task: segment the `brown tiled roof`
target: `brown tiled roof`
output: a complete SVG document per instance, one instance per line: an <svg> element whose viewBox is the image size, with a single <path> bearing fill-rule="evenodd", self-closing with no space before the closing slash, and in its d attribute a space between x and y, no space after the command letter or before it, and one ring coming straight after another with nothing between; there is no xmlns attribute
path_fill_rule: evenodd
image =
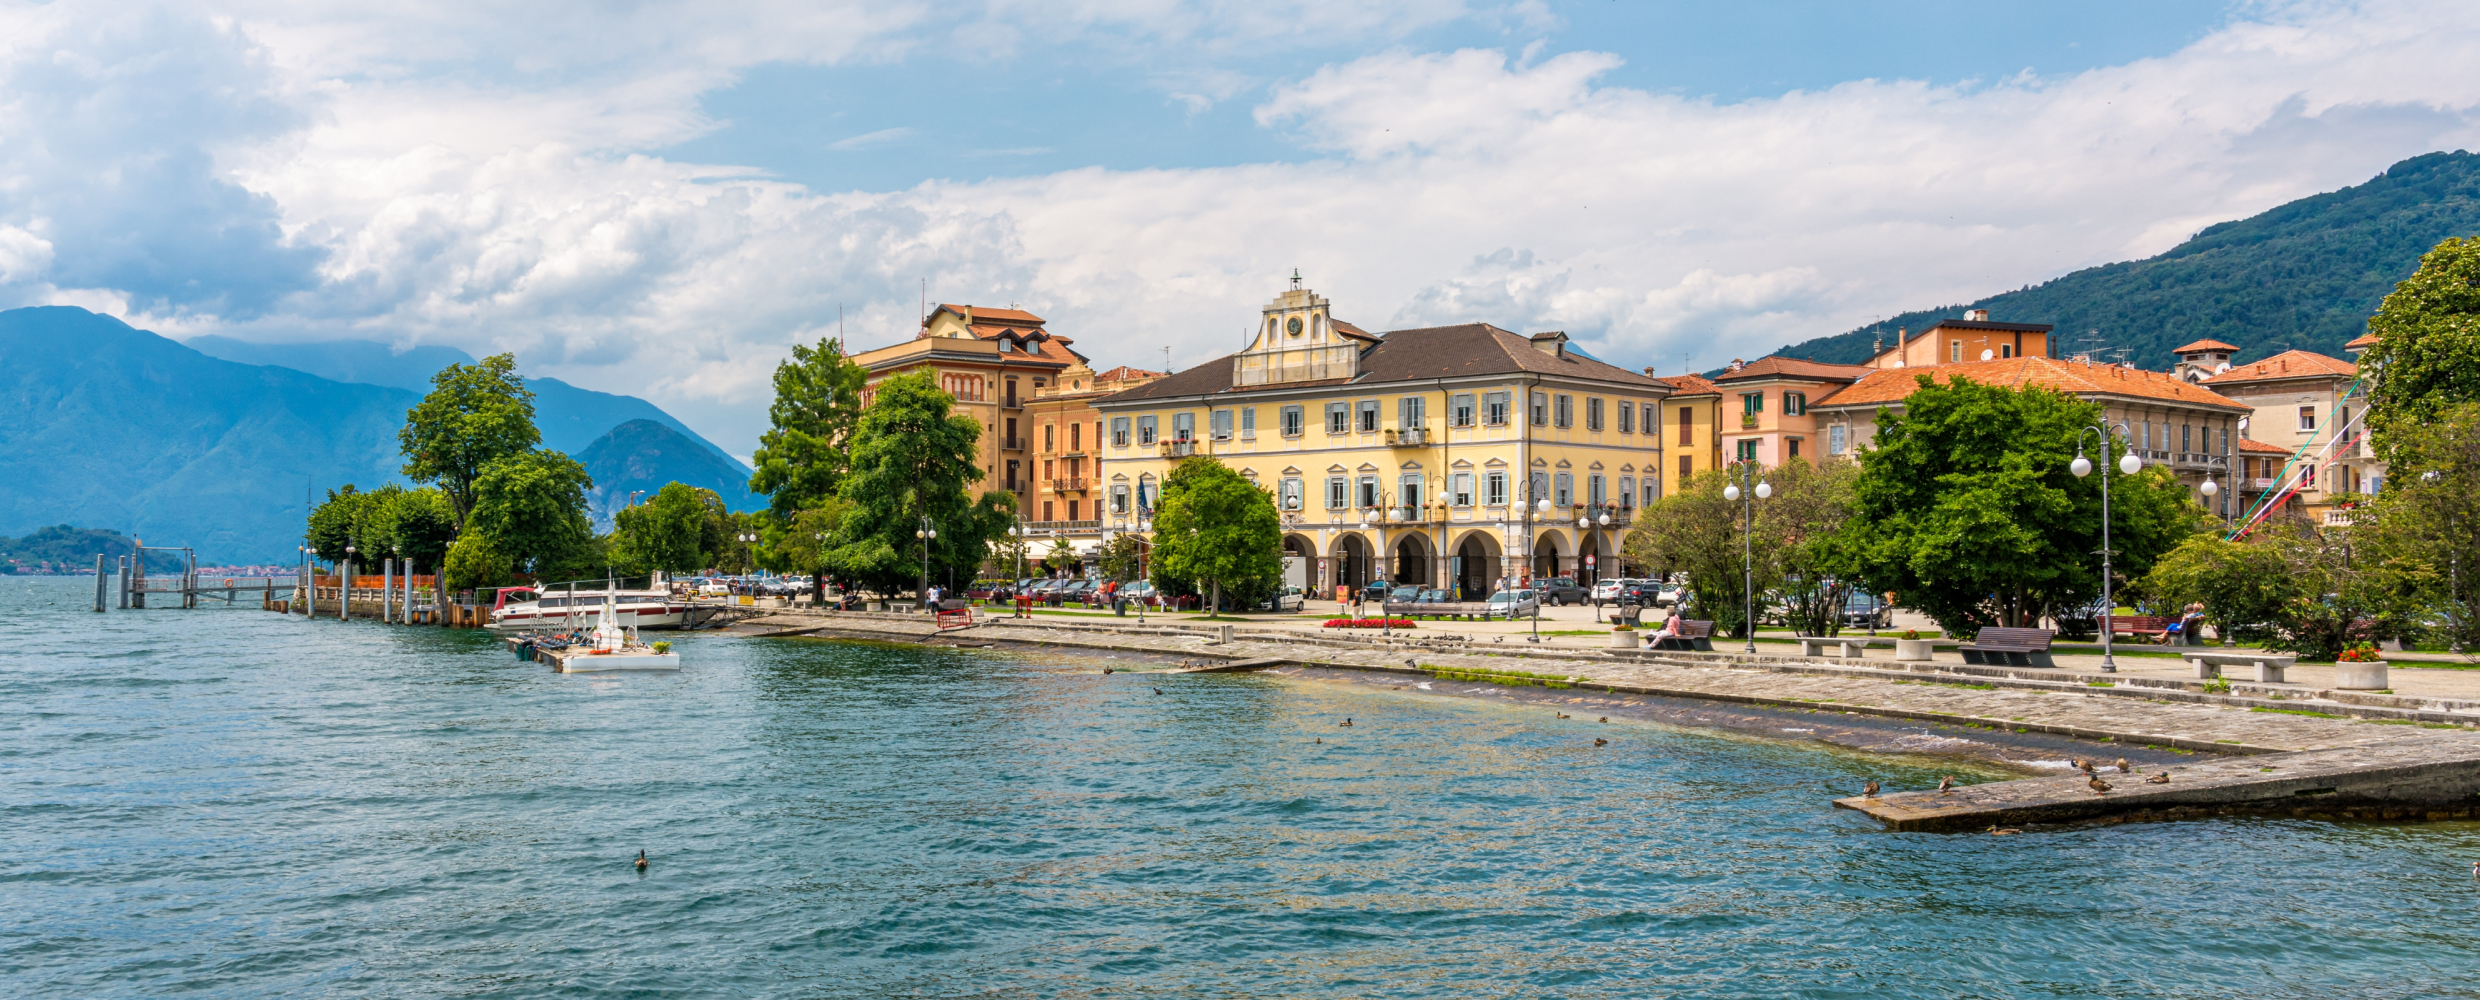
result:
<svg viewBox="0 0 2480 1000"><path fill-rule="evenodd" d="M2047 333L2055 327L2047 324L2029 324L1989 321L1978 321L1958 319L1939 319L1918 331L1908 333L1903 339L1904 344L1916 340L1939 328L2008 332Z"/></svg>
<svg viewBox="0 0 2480 1000"><path fill-rule="evenodd" d="M2373 333L2366 333L2348 342L2344 345L2346 349L2355 350L2363 350L2373 348L2379 342L2379 338Z"/></svg>
<svg viewBox="0 0 2480 1000"><path fill-rule="evenodd" d="M1160 377L1168 373L1133 368L1123 365L1095 375L1096 383Z"/></svg>
<svg viewBox="0 0 2480 1000"><path fill-rule="evenodd" d="M1361 354L1359 385L1444 378L1508 374L1544 374L1609 382L1654 389L1667 387L1667 383L1586 357L1572 350L1558 356L1537 349L1528 337L1481 323L1390 331ZM1204 395L1232 391L1232 360L1237 354L1220 357L1109 397L1109 402ZM1250 388L1260 390L1343 383L1342 378Z"/></svg>
<svg viewBox="0 0 2480 1000"><path fill-rule="evenodd" d="M2239 451L2243 453L2260 454L2276 454L2287 455L2293 450L2245 438L2241 438L2237 443Z"/></svg>
<svg viewBox="0 0 2480 1000"><path fill-rule="evenodd" d="M2206 338L2175 349L2171 353L2183 355L2190 353L2211 351L2234 352L2241 350L2237 346Z"/></svg>
<svg viewBox="0 0 2480 1000"><path fill-rule="evenodd" d="M1721 393L1720 387L1713 382L1695 374L1685 374L1677 376L1655 377L1653 380L1671 387L1674 395L1717 395Z"/></svg>
<svg viewBox="0 0 2480 1000"><path fill-rule="evenodd" d="M1733 371L1728 371L1712 381L1721 383L1767 378L1782 378L1850 382L1857 380L1878 369L1864 365L1827 363L1777 356L1767 356L1748 363Z"/></svg>
<svg viewBox="0 0 2480 1000"><path fill-rule="evenodd" d="M2300 350L2291 350L2258 361L2232 367L2227 371L2207 377L2203 382L2228 384L2285 378L2298 378L2322 376L2355 376L2357 371L2353 362Z"/></svg>
<svg viewBox="0 0 2480 1000"><path fill-rule="evenodd" d="M1043 318L1025 311L1007 308L985 307L943 303L940 308L968 317L976 325L987 323L1040 326L1046 322Z"/></svg>
<svg viewBox="0 0 2480 1000"><path fill-rule="evenodd" d="M1330 317L1329 321L1332 328L1348 337L1373 343L1380 339L1379 335L1371 334L1355 325L1345 321L1334 319Z"/></svg>
<svg viewBox="0 0 2480 1000"><path fill-rule="evenodd" d="M2111 365L2037 357L2018 358L1909 368L1881 369L1809 406L1813 408L1892 403L1904 399L1918 387L1917 378L1926 375L1941 385L1959 377L1979 383L2017 388L2046 388L2079 396L2110 395L2151 399L2194 406L2246 410L2250 407L2169 374Z"/></svg>

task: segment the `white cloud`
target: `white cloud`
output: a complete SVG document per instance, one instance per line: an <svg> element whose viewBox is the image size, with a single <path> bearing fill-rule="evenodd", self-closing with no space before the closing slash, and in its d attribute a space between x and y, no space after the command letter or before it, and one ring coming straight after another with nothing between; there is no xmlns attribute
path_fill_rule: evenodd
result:
<svg viewBox="0 0 2480 1000"><path fill-rule="evenodd" d="M909 127L895 127L857 135L827 144L828 148L841 151L858 150L881 146L907 138L914 134L915 130Z"/></svg>
<svg viewBox="0 0 2480 1000"><path fill-rule="evenodd" d="M2399 157L2472 143L2480 94L2480 13L2460 4L2269 7L2172 55L2055 79L2023 76L1980 87L1872 80L1728 105L1603 85L1611 55L1388 51L1332 66L1278 88L1256 117L1312 152L1305 161L1208 169L1096 170L879 193L811 191L732 166L678 163L639 154L707 131L696 97L758 61L885 62L932 44L1028 48L1079 31L1195 53L1200 102L1246 92L1233 70L1208 56L1290 38L1360 37L1374 46L1445 18L1542 18L1535 5L1478 11L1436 0L1377 5L1107 2L1055 6L749 5L725 9L425 4L333 8L265 0L217 23L76 2L0 11L0 295L99 302L196 331L453 343L474 352L514 349L539 373L654 399L737 451L762 424L768 373L787 342L833 334L838 304L862 344L909 336L924 277L934 300L1026 303L1102 363L1149 363L1164 343L1187 363L1232 349L1295 265L1351 320L1375 326L1481 319L1524 330L1564 328L1616 363L1702 367L1910 308L1972 298L2089 264L2159 251L2201 226L2365 178ZM209 205L188 233L215 233L242 252L185 264L98 243L98 176L139 177L129 211ZM182 291L181 267L212 265L248 294Z"/></svg>

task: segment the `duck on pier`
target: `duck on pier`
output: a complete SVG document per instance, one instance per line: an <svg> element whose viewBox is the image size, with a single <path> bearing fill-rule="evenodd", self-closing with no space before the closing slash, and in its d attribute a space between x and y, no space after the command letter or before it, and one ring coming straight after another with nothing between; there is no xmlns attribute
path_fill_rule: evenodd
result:
<svg viewBox="0 0 2480 1000"><path fill-rule="evenodd" d="M2096 796L2102 795L2111 790L2113 786L2095 775L2088 780L2088 786L2093 789Z"/></svg>
<svg viewBox="0 0 2480 1000"><path fill-rule="evenodd" d="M1866 782L1864 786L1863 793L1863 797L1873 797L1877 796L1880 790L1881 786L1879 782L1873 779Z"/></svg>
<svg viewBox="0 0 2480 1000"><path fill-rule="evenodd" d="M1950 776L1942 776L1937 789L1938 793L1949 793L1954 785L1954 779Z"/></svg>
<svg viewBox="0 0 2480 1000"><path fill-rule="evenodd" d="M2165 784L2170 782L2170 776L2166 770L2155 775L2149 776L2144 780L2148 783L2155 784Z"/></svg>

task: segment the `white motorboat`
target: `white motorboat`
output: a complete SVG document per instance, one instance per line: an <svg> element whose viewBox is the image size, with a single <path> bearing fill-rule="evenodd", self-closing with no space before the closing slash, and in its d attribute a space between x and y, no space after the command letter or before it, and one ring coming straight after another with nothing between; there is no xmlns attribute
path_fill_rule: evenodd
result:
<svg viewBox="0 0 2480 1000"><path fill-rule="evenodd" d="M500 590L491 613L489 628L502 631L559 631L597 628L607 607L613 611L617 625L640 630L675 630L691 626L694 606L662 589L504 588ZM527 593L535 594L532 599L521 599Z"/></svg>

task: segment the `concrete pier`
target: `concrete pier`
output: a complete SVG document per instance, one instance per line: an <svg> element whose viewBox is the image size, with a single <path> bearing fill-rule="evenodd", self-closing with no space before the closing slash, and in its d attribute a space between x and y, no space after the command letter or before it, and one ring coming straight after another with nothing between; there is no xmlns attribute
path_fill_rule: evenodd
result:
<svg viewBox="0 0 2480 1000"><path fill-rule="evenodd" d="M2104 765L2099 774L2111 789L2096 793L2083 772L1957 787L1945 792L1922 790L1838 799L1834 805L1866 813L1894 830L1965 832L2036 823L2082 822L2103 819L2173 819L2229 814L2262 814L2373 819L2468 819L2480 805L2480 736L2448 739L2415 739L2285 753L2205 760L2151 771L2171 777L2166 784L2147 783L2147 771L2125 772Z"/></svg>

